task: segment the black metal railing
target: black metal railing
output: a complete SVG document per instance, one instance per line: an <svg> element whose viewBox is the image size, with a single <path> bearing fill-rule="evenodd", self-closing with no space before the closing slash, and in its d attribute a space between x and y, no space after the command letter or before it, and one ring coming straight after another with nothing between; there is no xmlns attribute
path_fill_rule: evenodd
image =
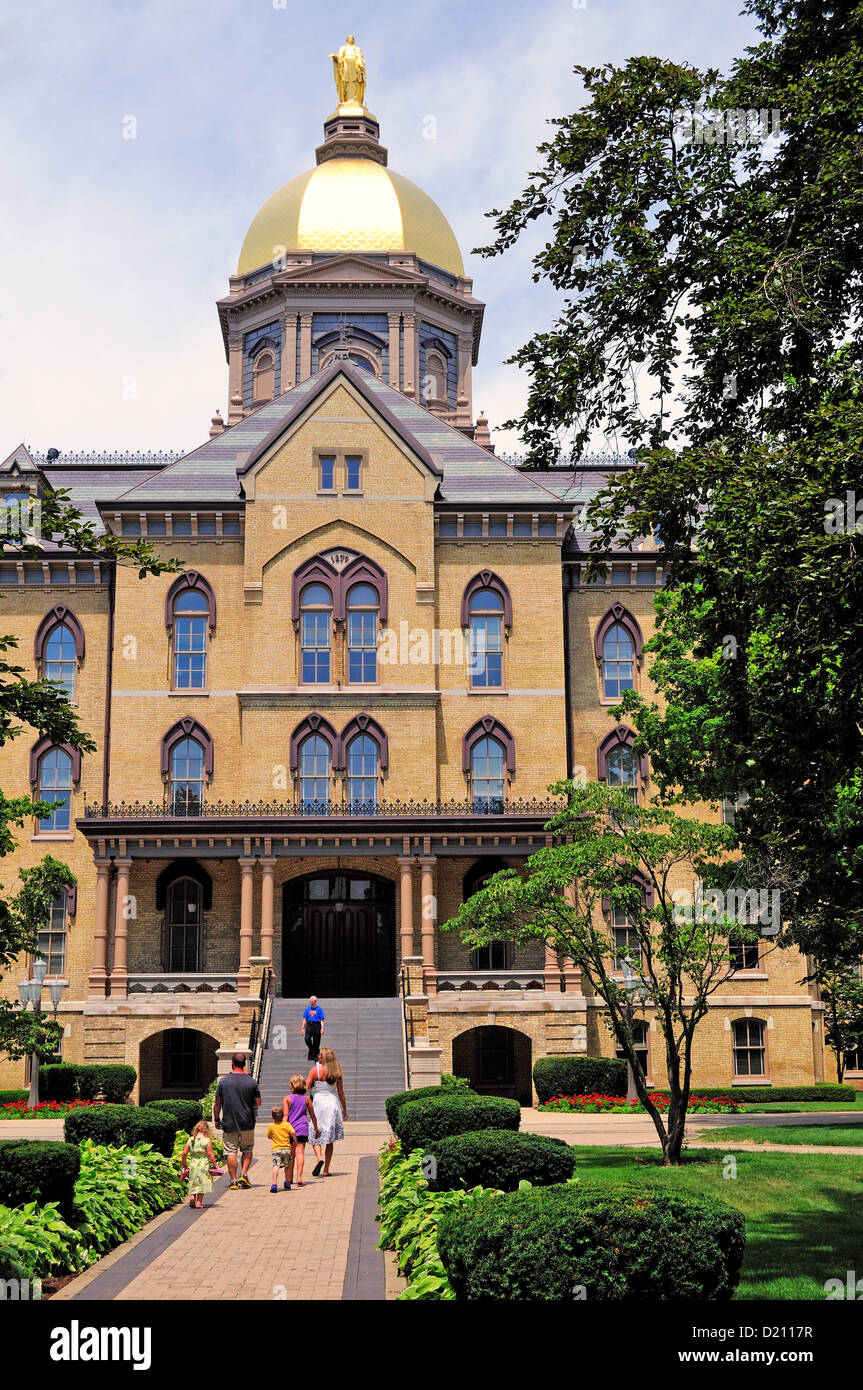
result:
<svg viewBox="0 0 863 1390"><path fill-rule="evenodd" d="M407 968L402 964L399 974L399 989L402 1001L402 1011L404 1042L406 1082L406 1088L411 1090L410 1059L410 1050L414 1043L414 1027L412 1015L407 1006L408 986L408 975Z"/></svg>
<svg viewBox="0 0 863 1390"><path fill-rule="evenodd" d="M194 810L187 810L170 801L86 803L84 819L103 820L232 820L241 819L360 820L365 821L401 817L473 817L477 818L502 817L552 816L565 807L562 800L527 798L514 799L481 798L461 800L399 800L364 803L247 801L206 801Z"/></svg>
<svg viewBox="0 0 863 1390"><path fill-rule="evenodd" d="M260 1006L252 1021L249 1038L249 1049L251 1056L250 1073L259 1081L263 1052L268 1045L268 1037L272 1006L272 970L267 966L262 977L260 991Z"/></svg>

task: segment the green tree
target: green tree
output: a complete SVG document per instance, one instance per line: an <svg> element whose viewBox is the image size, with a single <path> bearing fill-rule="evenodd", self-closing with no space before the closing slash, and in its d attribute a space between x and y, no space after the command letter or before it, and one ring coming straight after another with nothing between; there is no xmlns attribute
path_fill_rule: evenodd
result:
<svg viewBox="0 0 863 1390"><path fill-rule="evenodd" d="M539 938L576 963L588 990L606 1002L607 1022L631 1066L638 1096L654 1123L667 1165L679 1165L690 1093L693 1044L697 1027L707 1014L711 998L733 971L728 936L744 943L758 939L759 929L745 911L726 912L727 898L700 908L694 890L696 883L729 882L727 858L735 839L731 828L684 818L668 807L635 807L624 792L596 783L580 785L562 781L550 790L567 796L567 806L547 824L556 842L535 852L526 862L523 873L511 868L497 873L441 929L459 932L472 948L505 938L520 944ZM635 1045L626 989L614 967L615 949L602 915L605 910L624 912L628 920L628 949L662 1041L670 1098L667 1116L653 1103Z"/></svg>
<svg viewBox="0 0 863 1390"><path fill-rule="evenodd" d="M53 902L77 881L69 867L47 854L39 864L30 869L18 869L22 886L9 900L3 903L0 921L0 971L7 969L22 954L38 955L38 935L49 925ZM16 1060L28 1055L56 1052L59 1044L60 1028L52 1019L23 1009L20 1003L0 1000L0 1049Z"/></svg>
<svg viewBox="0 0 863 1390"><path fill-rule="evenodd" d="M824 1009L825 1038L835 1055L837 1080L841 1084L844 1078L846 1053L863 1049L863 981L861 981L860 962L853 962L825 965L818 969L815 975Z"/></svg>

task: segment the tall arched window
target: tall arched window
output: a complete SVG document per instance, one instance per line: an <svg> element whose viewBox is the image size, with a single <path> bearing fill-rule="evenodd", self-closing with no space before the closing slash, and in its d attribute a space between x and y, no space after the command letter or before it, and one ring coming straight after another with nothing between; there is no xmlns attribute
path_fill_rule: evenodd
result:
<svg viewBox="0 0 863 1390"><path fill-rule="evenodd" d="M490 588L481 588L474 591L469 600L470 627L469 654L470 681L473 688L500 688L503 682L503 642L504 602L500 593Z"/></svg>
<svg viewBox="0 0 863 1390"><path fill-rule="evenodd" d="M605 635L602 647L603 691L604 698L619 698L623 690L634 689L634 675L635 647L629 630L621 622L612 624Z"/></svg>
<svg viewBox="0 0 863 1390"><path fill-rule="evenodd" d="M620 745L606 755L606 779L609 787L620 788L626 791L632 801L637 803L638 795L638 761L630 746Z"/></svg>
<svg viewBox="0 0 863 1390"><path fill-rule="evenodd" d="M67 915L69 907L69 899L65 892L52 901L48 923L45 929L38 932L38 953L47 963L47 975L53 977L63 976L65 969L66 936L67 930Z"/></svg>
<svg viewBox="0 0 863 1390"><path fill-rule="evenodd" d="M423 390L423 403L427 405L431 403L445 403L447 398L446 382L447 378L446 367L442 355L437 352L428 352L426 359L426 368L425 377L422 384Z"/></svg>
<svg viewBox="0 0 863 1390"><path fill-rule="evenodd" d="M348 681L352 684L371 684L377 681L378 593L368 584L357 584L350 589L347 596Z"/></svg>
<svg viewBox="0 0 863 1390"><path fill-rule="evenodd" d="M44 645L43 668L43 679L59 682L70 701L74 700L77 668L77 646L75 635L64 621L55 625L50 632Z"/></svg>
<svg viewBox="0 0 863 1390"><path fill-rule="evenodd" d="M200 589L192 588L178 593L173 603L173 685L175 689L206 689L207 648L209 621L209 607L207 596Z"/></svg>
<svg viewBox="0 0 863 1390"><path fill-rule="evenodd" d="M303 740L299 747L299 788L303 814L325 814L329 812L330 802L331 749L329 742L321 734L312 734Z"/></svg>
<svg viewBox="0 0 863 1390"><path fill-rule="evenodd" d="M494 737L486 736L474 743L471 752L471 796L474 809L486 812L502 811L505 791L505 778L506 754L503 745Z"/></svg>
<svg viewBox="0 0 863 1390"><path fill-rule="evenodd" d="M765 1060L764 1022L755 1019L746 1018L737 1020L732 1024L734 1077L764 1076L766 1073Z"/></svg>
<svg viewBox="0 0 863 1390"><path fill-rule="evenodd" d="M39 822L39 831L69 831L71 824L71 799L73 768L71 756L61 748L51 748L41 755L38 764L38 799L52 804L54 808L51 814Z"/></svg>
<svg viewBox="0 0 863 1390"><path fill-rule="evenodd" d="M372 813L377 809L379 766L379 750L377 742L367 734L360 734L352 739L347 746L348 803L353 813Z"/></svg>
<svg viewBox="0 0 863 1390"><path fill-rule="evenodd" d="M180 816L194 816L200 814L203 806L205 770L204 766L205 758L204 747L194 739L188 737L180 740L173 745L170 756L170 801L172 814Z"/></svg>
<svg viewBox="0 0 863 1390"><path fill-rule="evenodd" d="M324 584L309 584L303 590L301 596L301 662L302 682L306 684L329 683L331 678L332 595Z"/></svg>
<svg viewBox="0 0 863 1390"><path fill-rule="evenodd" d="M275 358L272 349L266 349L258 353L253 362L252 377L253 390L252 395L253 404L262 404L273 399L275 392Z"/></svg>
<svg viewBox="0 0 863 1390"><path fill-rule="evenodd" d="M167 896L167 969L172 972L198 972L201 968L201 943L202 897L201 885L190 877L182 877L174 880L169 886Z"/></svg>

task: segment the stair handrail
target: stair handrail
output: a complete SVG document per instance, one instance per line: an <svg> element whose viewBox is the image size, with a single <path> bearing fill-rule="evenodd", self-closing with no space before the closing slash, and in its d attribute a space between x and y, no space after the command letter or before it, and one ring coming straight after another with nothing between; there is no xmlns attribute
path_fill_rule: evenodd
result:
<svg viewBox="0 0 863 1390"><path fill-rule="evenodd" d="M399 974L399 984L402 1001L402 1014L406 1085L406 1089L411 1090L410 1048L414 1045L413 1018L407 1008L408 980L408 973L406 967L402 964Z"/></svg>
<svg viewBox="0 0 863 1390"><path fill-rule="evenodd" d="M267 1048L272 1008L272 968L268 966L262 975L260 991L260 1007L254 1019L250 1033L249 1047L252 1054L251 1074L259 1081L262 1063L263 1051Z"/></svg>

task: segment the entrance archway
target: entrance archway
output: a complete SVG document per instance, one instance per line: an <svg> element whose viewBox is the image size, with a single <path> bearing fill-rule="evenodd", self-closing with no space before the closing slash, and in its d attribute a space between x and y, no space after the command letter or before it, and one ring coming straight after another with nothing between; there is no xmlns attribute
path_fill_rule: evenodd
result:
<svg viewBox="0 0 863 1390"><path fill-rule="evenodd" d="M532 1100L531 1075L531 1041L528 1036L508 1027L487 1025L472 1028L453 1039L453 1072L468 1079L474 1090L481 1094L502 1096L516 1099L523 1105L530 1105Z"/></svg>
<svg viewBox="0 0 863 1390"><path fill-rule="evenodd" d="M379 876L352 871L314 873L285 883L283 893L283 958L282 995L297 997L314 993L324 997L382 997L395 995L394 883Z"/></svg>
<svg viewBox="0 0 863 1390"><path fill-rule="evenodd" d="M217 1074L217 1053L220 1043L216 1037L191 1027L162 1029L141 1041L139 1055L140 1100L142 1104L151 1099L183 1097L197 1098L204 1094Z"/></svg>

